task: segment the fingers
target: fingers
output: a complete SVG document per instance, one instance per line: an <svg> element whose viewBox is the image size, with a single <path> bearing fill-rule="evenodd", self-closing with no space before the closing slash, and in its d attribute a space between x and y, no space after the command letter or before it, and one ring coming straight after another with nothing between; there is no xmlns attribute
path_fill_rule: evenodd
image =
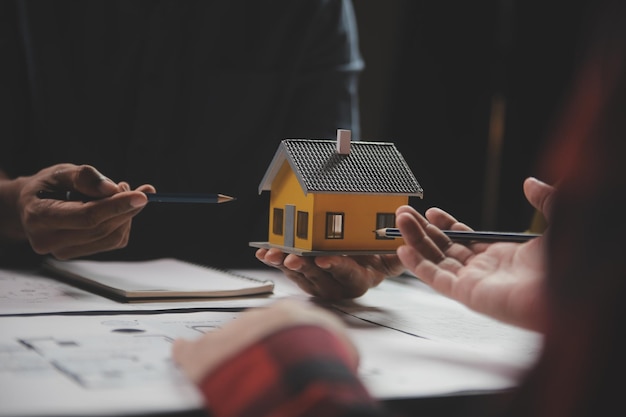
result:
<svg viewBox="0 0 626 417"><path fill-rule="evenodd" d="M556 190L555 188L533 177L528 177L523 184L524 193L530 204L548 218Z"/></svg>
<svg viewBox="0 0 626 417"><path fill-rule="evenodd" d="M425 215L429 222L436 226L442 230L472 230L470 227L459 221L454 217L448 213L441 209L435 207L427 210Z"/></svg>
<svg viewBox="0 0 626 417"><path fill-rule="evenodd" d="M435 262L441 261L445 256L444 252L450 244L449 240L441 231L431 227L429 231L430 235L426 232L428 225L424 218L416 212L412 215L408 212L400 212L396 217L396 224L400 230L405 243L421 253L422 256Z"/></svg>
<svg viewBox="0 0 626 417"><path fill-rule="evenodd" d="M314 263L314 258L289 254L284 259L283 265L281 269L289 279L296 283L302 290L311 295L322 298L332 297L330 299L337 299L331 295L336 294L338 290L334 282L331 281L326 273L320 270Z"/></svg>
<svg viewBox="0 0 626 417"><path fill-rule="evenodd" d="M155 193L156 191L155 187L149 184L145 184L136 188L135 191L139 191L143 193ZM123 181L117 184L119 185L121 191L130 191L131 189L130 185L127 182Z"/></svg>
<svg viewBox="0 0 626 417"><path fill-rule="evenodd" d="M295 282L306 292L317 297L333 301L357 297L365 293L370 286L368 276L360 275L358 265L350 257L338 256L317 257L299 256L291 254L284 259L284 266L288 271L287 276ZM323 267L318 266L321 258ZM355 279L359 274L362 279Z"/></svg>
<svg viewBox="0 0 626 417"><path fill-rule="evenodd" d="M278 267L282 266L284 259L287 255L285 253L277 249L267 249L261 248L256 251L255 256L262 262L270 266L274 267Z"/></svg>
<svg viewBox="0 0 626 417"><path fill-rule="evenodd" d="M62 164L41 172L40 179L35 178L25 191L21 206L21 219L26 236L35 252L39 254L50 254L60 259L69 259L125 247L129 239L132 219L147 203L147 197L143 192L131 191L127 182L115 184L102 176L94 169L88 166L78 167L68 164ZM57 189L67 189L75 186L83 193L87 194L85 186L94 190L106 183L103 188L112 187L116 194L89 202L63 201L48 199L39 199L33 196L33 191L41 188L42 184Z"/></svg>
<svg viewBox="0 0 626 417"><path fill-rule="evenodd" d="M119 186L120 191L130 191L131 189L130 185L127 182L123 181L118 183L118 188Z"/></svg>
<svg viewBox="0 0 626 417"><path fill-rule="evenodd" d="M275 268L283 272L285 276L293 282L306 293L316 296L320 296L318 289L314 282L298 271L299 271L305 261L294 255L288 267L284 265L287 254L277 249L264 249L262 248L257 250L255 256L261 261L267 265Z"/></svg>
<svg viewBox="0 0 626 417"><path fill-rule="evenodd" d="M47 249L43 251L39 251L35 250L35 252L42 254L49 254L60 260L67 260L91 255L99 253L123 248L127 246L129 238L130 227L125 227L125 228L115 231L105 238L100 240L78 245Z"/></svg>
<svg viewBox="0 0 626 417"><path fill-rule="evenodd" d="M132 190L128 182L122 181L117 184L101 173L95 168L89 165L59 164L41 171L42 179L46 187L55 190L64 190L77 191L90 197L97 199L108 197L120 192ZM151 185L145 184L137 188L136 191L146 192L155 192L155 188Z"/></svg>
<svg viewBox="0 0 626 417"><path fill-rule="evenodd" d="M117 184L106 177L93 167L88 165L59 164L42 170L32 177L25 177L21 180L16 207L24 237L28 239L34 251L40 254L51 254L60 259L67 259L125 247L129 239L132 219L149 202L144 192L155 191L151 185L143 185L132 191L130 185L124 181ZM61 191L76 191L96 199L88 202L39 199L36 194L41 190Z"/></svg>
<svg viewBox="0 0 626 417"><path fill-rule="evenodd" d="M449 238L435 226L430 224L417 211L403 210L396 216L396 221L406 244L400 246L396 251L399 259L406 268L423 281L445 294L451 292L455 280L454 273L448 270L457 270L462 266L449 255L450 251L458 252L463 250L470 251L461 245L453 245ZM437 216L441 215L439 224L446 226L456 223L453 218L440 210L434 212Z"/></svg>
<svg viewBox="0 0 626 417"><path fill-rule="evenodd" d="M408 245L402 245L396 250L399 258L408 270L421 280L439 292L445 295L451 295L457 280L456 272L461 267L454 259L446 258L437 263L425 258L418 250Z"/></svg>
<svg viewBox="0 0 626 417"><path fill-rule="evenodd" d="M345 327L339 318L327 311L308 303L299 302L294 300L281 300L268 307L252 309L243 313L236 319L228 323L222 328L206 334L196 341L177 340L172 347L172 354L174 359L192 380L198 382L226 360L236 355L249 346L283 329L297 325L312 325L325 328L344 341L351 354L352 366L356 368L358 361L358 352L345 334Z"/></svg>
<svg viewBox="0 0 626 417"><path fill-rule="evenodd" d="M471 231L472 229L464 223L460 222L454 217L445 211L435 207L428 209L425 213L425 217L420 214L414 209L407 206L403 206L397 210L397 215L406 214L413 216L427 235L437 246L448 255L460 260L472 253L485 251L488 247L489 243L466 242L464 245L454 244L442 230L452 230ZM465 251L464 246L473 248L471 252ZM423 253L428 256L428 251ZM432 260L434 257L427 257ZM406 241L406 236L403 235Z"/></svg>
<svg viewBox="0 0 626 417"><path fill-rule="evenodd" d="M57 229L76 230L86 230L95 228L107 221L119 217L128 219L138 213L138 209L144 207L148 201L145 193L134 191L123 191L108 198L84 203L71 201L43 200L35 201L36 207L32 207L24 213L24 221L32 226L53 227Z"/></svg>
<svg viewBox="0 0 626 417"><path fill-rule="evenodd" d="M467 229L467 227L445 212L439 209L429 209L426 214L438 224L436 225L429 222L416 211L404 208L397 211L396 222L406 243L397 249L397 254L399 259L405 267L418 277L444 294L449 294L452 290L456 281L456 274L475 254L474 245L468 246L452 242L437 226L440 225L446 229L451 228Z"/></svg>
<svg viewBox="0 0 626 417"><path fill-rule="evenodd" d="M339 256L320 256L316 257L288 255L277 249L259 249L256 253L257 258L268 265L280 270L301 289L311 295L328 300L338 300L355 298L361 296L369 289L379 284L386 276L398 275L405 269L395 255L381 256L376 255L359 257Z"/></svg>
<svg viewBox="0 0 626 417"><path fill-rule="evenodd" d="M371 263L375 256L356 257L340 256L320 256L313 259L310 269L302 271L307 278L316 286L321 297L330 300L352 299L360 297L364 294L371 288L379 284L387 274L383 269L384 265Z"/></svg>
<svg viewBox="0 0 626 417"><path fill-rule="evenodd" d="M140 209L134 210L98 223L84 223L82 228L75 225L70 229L60 228L56 225L45 222L34 222L28 225L28 238L34 251L40 254L51 254L59 259L67 259L94 254L99 252L122 248L127 245L130 234L132 217L138 213Z"/></svg>
<svg viewBox="0 0 626 417"><path fill-rule="evenodd" d="M197 343L189 340L183 339L175 339L172 345L172 356L175 361L185 369L187 360L191 357L191 350L194 343Z"/></svg>
<svg viewBox="0 0 626 417"><path fill-rule="evenodd" d="M119 186L102 174L94 167L87 165L76 166L70 165L60 165L53 173L52 177L55 184L50 184L53 188L65 190L74 190L82 193L90 197L99 198L110 196L118 192L122 191Z"/></svg>
<svg viewBox="0 0 626 417"><path fill-rule="evenodd" d="M450 256L456 259L468 257L472 252L462 245L455 244L441 231L446 229L467 230L471 230L465 224L459 222L452 216L440 209L434 208L427 210L426 215L428 219L421 215L415 209L404 206L397 210L396 222L401 231L404 241L422 254L422 256L436 263Z"/></svg>
<svg viewBox="0 0 626 417"><path fill-rule="evenodd" d="M136 191L140 191L144 193L154 193L156 192L156 188L154 186L147 184L145 184L138 187L137 187Z"/></svg>

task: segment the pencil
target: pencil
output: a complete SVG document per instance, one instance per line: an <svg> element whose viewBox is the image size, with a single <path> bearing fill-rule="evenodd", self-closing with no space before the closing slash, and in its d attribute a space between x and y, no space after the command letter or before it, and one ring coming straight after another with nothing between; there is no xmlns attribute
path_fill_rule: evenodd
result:
<svg viewBox="0 0 626 417"><path fill-rule="evenodd" d="M441 231L453 241L467 241L490 242L500 241L503 242L525 242L534 238L541 236L540 234L508 232L482 231L468 231L446 230ZM384 228L374 231L378 236L383 237L395 238L402 237L398 228Z"/></svg>
<svg viewBox="0 0 626 417"><path fill-rule="evenodd" d="M222 194L179 193L145 193L149 202L166 203L222 203L235 200L236 198ZM43 199L50 199L68 201L80 201L85 202L97 200L97 198L90 197L78 192L72 191L50 191L40 190L37 194L38 198Z"/></svg>

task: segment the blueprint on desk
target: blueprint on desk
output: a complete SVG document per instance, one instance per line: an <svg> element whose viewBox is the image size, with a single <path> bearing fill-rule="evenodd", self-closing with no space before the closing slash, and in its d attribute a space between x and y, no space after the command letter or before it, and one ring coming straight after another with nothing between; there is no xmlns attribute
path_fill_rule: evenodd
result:
<svg viewBox="0 0 626 417"><path fill-rule="evenodd" d="M195 388L174 365L170 356L172 341L178 337L195 338L222 325L233 318L236 312L210 312L191 317L184 314L173 314L146 316L125 315L103 316L68 316L0 317L0 416L53 416L122 415L171 412L201 408L201 399Z"/></svg>
<svg viewBox="0 0 626 417"><path fill-rule="evenodd" d="M113 416L198 410L202 403L194 387L179 371L171 359L171 346L174 339L181 337L192 339L219 328L242 313L207 311L208 312L119 315L0 317L0 416ZM383 399L427 397L464 392L497 391L513 388L525 367L493 354L483 354L451 344L423 339L347 316L339 315L347 321L349 337L354 341L360 356L359 375L374 397Z"/></svg>

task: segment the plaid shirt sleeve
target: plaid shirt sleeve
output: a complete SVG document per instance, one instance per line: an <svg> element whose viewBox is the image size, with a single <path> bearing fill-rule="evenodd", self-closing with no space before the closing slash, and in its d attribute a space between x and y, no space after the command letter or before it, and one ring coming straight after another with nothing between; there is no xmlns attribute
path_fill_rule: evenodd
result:
<svg viewBox="0 0 626 417"><path fill-rule="evenodd" d="M215 417L285 417L289 416L312 417L384 416L382 407L372 399L354 372L350 369L348 355L345 344L329 331L315 326L303 325L282 330L249 347L222 365L201 382L200 387L211 415Z"/></svg>

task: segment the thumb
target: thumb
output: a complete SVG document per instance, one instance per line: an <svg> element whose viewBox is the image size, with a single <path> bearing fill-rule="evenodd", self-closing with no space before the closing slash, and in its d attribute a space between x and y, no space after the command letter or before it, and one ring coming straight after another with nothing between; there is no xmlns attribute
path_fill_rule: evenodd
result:
<svg viewBox="0 0 626 417"><path fill-rule="evenodd" d="M110 196L122 191L123 189L101 173L94 167L87 165L83 165L77 167L71 175L71 188L88 196L100 198Z"/></svg>
<svg viewBox="0 0 626 417"><path fill-rule="evenodd" d="M188 350L191 345L190 341L180 338L174 340L171 351L174 361L180 363L182 359L186 356Z"/></svg>
<svg viewBox="0 0 626 417"><path fill-rule="evenodd" d="M545 183L533 177L528 177L523 184L524 193L529 203L536 209L541 212L544 216L549 217L549 215L556 189L552 186Z"/></svg>

